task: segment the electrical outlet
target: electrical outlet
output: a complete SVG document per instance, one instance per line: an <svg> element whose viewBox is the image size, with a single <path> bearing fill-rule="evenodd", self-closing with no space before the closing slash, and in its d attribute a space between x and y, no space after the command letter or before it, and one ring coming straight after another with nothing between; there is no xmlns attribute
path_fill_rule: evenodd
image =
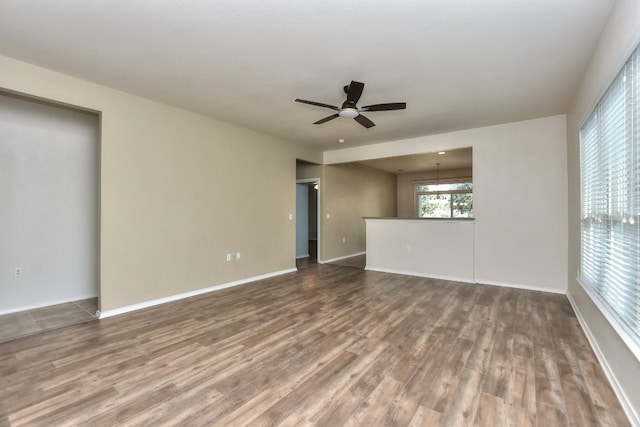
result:
<svg viewBox="0 0 640 427"><path fill-rule="evenodd" d="M406 246L405 249L405 253L409 254L410 252L411 254L411 248L410 246Z"/></svg>
<svg viewBox="0 0 640 427"><path fill-rule="evenodd" d="M231 253L227 253L226 256L226 261L231 261L232 259L232 255Z"/></svg>
<svg viewBox="0 0 640 427"><path fill-rule="evenodd" d="M23 269L20 267L16 267L14 270L14 276L17 277L21 277L23 274Z"/></svg>
<svg viewBox="0 0 640 427"><path fill-rule="evenodd" d="M236 255L236 260L240 260L241 258L241 252L237 252Z"/></svg>
<svg viewBox="0 0 640 427"><path fill-rule="evenodd" d="M346 242L346 237L343 237L342 239L342 243L345 244Z"/></svg>

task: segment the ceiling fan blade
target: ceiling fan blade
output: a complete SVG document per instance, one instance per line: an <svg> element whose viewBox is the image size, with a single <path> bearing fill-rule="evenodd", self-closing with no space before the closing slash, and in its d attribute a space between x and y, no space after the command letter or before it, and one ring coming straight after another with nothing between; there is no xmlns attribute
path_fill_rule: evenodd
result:
<svg viewBox="0 0 640 427"><path fill-rule="evenodd" d="M402 102L403 103L390 103L378 104L361 107L359 111L382 111L395 110L406 109L406 103Z"/></svg>
<svg viewBox="0 0 640 427"><path fill-rule="evenodd" d="M370 128L376 125L371 121L371 120L360 114L353 119L366 128Z"/></svg>
<svg viewBox="0 0 640 427"><path fill-rule="evenodd" d="M356 104L360 98L362 94L364 87L364 83L353 81L352 80L349 86L348 85L347 97L346 101L350 103Z"/></svg>
<svg viewBox="0 0 640 427"><path fill-rule="evenodd" d="M311 101L300 99L295 99L295 102L303 103L321 107L327 108L338 111L340 109L336 106L334 106L318 102Z"/></svg>
<svg viewBox="0 0 640 427"><path fill-rule="evenodd" d="M327 122L336 118L339 117L339 114L335 114L330 116L329 116L315 122L312 124L321 124Z"/></svg>

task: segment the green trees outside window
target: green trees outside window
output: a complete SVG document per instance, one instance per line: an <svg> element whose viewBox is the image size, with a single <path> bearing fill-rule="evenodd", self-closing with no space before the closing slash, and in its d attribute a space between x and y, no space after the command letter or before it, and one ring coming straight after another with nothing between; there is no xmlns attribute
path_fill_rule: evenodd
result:
<svg viewBox="0 0 640 427"><path fill-rule="evenodd" d="M462 182L460 183L428 184L416 184L415 188L418 212L417 213L418 217L431 218L473 218L473 197L472 188L473 184L470 182Z"/></svg>

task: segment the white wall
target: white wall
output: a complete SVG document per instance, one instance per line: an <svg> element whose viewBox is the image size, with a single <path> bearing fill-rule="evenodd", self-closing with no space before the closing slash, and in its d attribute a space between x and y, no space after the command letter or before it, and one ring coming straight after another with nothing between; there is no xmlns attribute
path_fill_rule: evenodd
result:
<svg viewBox="0 0 640 427"><path fill-rule="evenodd" d="M613 79L640 41L640 0L617 0L579 89L567 116L568 172L568 220L569 224L568 273L568 295L616 392L629 416L636 424L640 426L640 362L577 282L576 277L580 262L580 178L579 129Z"/></svg>
<svg viewBox="0 0 640 427"><path fill-rule="evenodd" d="M564 115L551 117L379 144L325 152L324 157L325 163L338 163L467 147L473 147L473 161L476 273L476 280L482 283L501 284L561 292L567 288L567 184L566 161L566 124Z"/></svg>
<svg viewBox="0 0 640 427"><path fill-rule="evenodd" d="M466 220L394 219L366 219L366 269L371 270L467 282L474 282L474 222Z"/></svg>
<svg viewBox="0 0 640 427"><path fill-rule="evenodd" d="M9 312L91 297L98 296L98 116L82 113L12 97L0 95L0 313ZM22 268L22 277L14 277L15 267Z"/></svg>

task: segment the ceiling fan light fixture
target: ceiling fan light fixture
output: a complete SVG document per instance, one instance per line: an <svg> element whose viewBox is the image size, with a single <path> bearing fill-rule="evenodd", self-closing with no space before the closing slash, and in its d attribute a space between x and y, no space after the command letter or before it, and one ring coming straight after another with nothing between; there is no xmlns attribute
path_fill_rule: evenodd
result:
<svg viewBox="0 0 640 427"><path fill-rule="evenodd" d="M359 115L359 111L355 108L344 108L340 110L339 115L340 117L353 118L357 117Z"/></svg>

